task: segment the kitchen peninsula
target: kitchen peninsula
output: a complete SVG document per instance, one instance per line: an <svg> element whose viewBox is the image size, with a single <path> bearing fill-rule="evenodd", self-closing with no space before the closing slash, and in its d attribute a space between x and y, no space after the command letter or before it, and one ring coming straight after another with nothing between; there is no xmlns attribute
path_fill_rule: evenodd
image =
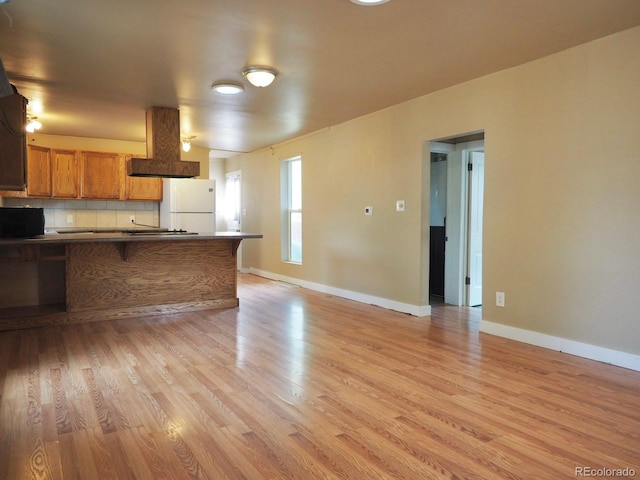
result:
<svg viewBox="0 0 640 480"><path fill-rule="evenodd" d="M24 239L0 239L0 331L44 325L59 324L182 312L215 308L229 308L238 306L237 289L237 250L242 239L263 238L260 234L228 232L200 235L161 234L138 235L124 232L100 233L86 232L46 235Z"/></svg>

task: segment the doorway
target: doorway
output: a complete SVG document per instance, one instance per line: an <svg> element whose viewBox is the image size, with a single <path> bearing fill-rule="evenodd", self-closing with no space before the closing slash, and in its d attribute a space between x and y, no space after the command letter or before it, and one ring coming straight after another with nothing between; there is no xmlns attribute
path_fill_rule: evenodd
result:
<svg viewBox="0 0 640 480"><path fill-rule="evenodd" d="M429 223L430 240L429 247L429 301L437 303L441 302L459 306L480 306L482 302L482 222L484 187L484 131L476 133L431 141L424 150L425 156L423 164L429 161L430 182L424 182L425 187L430 188L429 195L424 197L430 198ZM476 167L469 167L476 162Z"/></svg>
<svg viewBox="0 0 640 480"><path fill-rule="evenodd" d="M447 163L447 153L430 151L430 231L429 296L430 304L444 303L445 277L445 255L446 233Z"/></svg>
<svg viewBox="0 0 640 480"><path fill-rule="evenodd" d="M227 231L241 232L241 171L235 171L226 174L225 195L225 218Z"/></svg>

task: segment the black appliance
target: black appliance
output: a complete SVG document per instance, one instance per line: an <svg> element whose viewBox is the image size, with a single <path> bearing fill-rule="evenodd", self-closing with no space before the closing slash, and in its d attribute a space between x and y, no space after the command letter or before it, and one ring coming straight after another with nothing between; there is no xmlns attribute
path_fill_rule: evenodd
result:
<svg viewBox="0 0 640 480"><path fill-rule="evenodd" d="M21 207L2 207L0 210L0 238L24 238L36 236L44 234L45 219L43 208Z"/></svg>

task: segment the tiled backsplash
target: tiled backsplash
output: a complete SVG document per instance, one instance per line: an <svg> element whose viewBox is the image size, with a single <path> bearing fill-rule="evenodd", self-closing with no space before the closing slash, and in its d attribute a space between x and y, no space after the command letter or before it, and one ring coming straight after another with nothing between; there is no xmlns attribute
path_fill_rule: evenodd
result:
<svg viewBox="0 0 640 480"><path fill-rule="evenodd" d="M27 206L44 208L45 220L45 229L61 228L132 228L131 218L133 217L136 223L151 226L159 226L159 202L88 200L60 200L13 198L4 198L2 205L6 207Z"/></svg>

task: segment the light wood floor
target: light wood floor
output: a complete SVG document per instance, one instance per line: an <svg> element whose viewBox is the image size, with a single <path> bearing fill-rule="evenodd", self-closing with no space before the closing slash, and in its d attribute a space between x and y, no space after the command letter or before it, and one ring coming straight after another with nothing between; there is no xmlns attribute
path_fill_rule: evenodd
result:
<svg viewBox="0 0 640 480"><path fill-rule="evenodd" d="M576 468L632 468L640 478L640 373L478 333L479 310L437 306L431 318L417 318L246 275L240 275L240 308L0 333L0 479L315 479L420 479L439 478L510 479L527 478L556 479L576 477Z"/></svg>

